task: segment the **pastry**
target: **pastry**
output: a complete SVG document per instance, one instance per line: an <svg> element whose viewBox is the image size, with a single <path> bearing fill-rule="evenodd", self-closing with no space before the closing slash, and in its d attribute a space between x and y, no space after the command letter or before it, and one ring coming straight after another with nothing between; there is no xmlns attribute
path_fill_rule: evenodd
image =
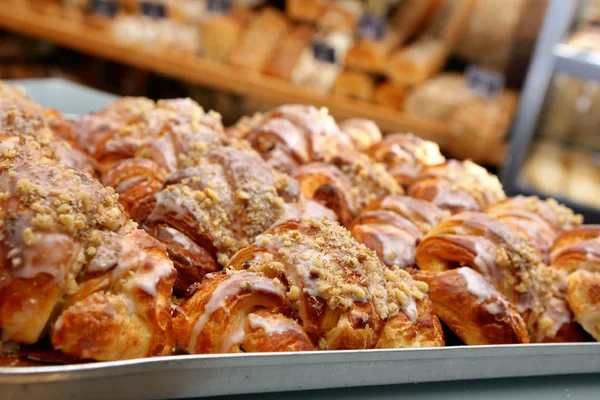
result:
<svg viewBox="0 0 600 400"><path fill-rule="evenodd" d="M424 166L418 177L410 186L408 192L410 196L427 200L442 208L455 213L466 211L482 211L492 204L504 199L506 195L498 178L488 172L483 168L467 160L462 162L455 160L449 160L442 164Z"/></svg>
<svg viewBox="0 0 600 400"><path fill-rule="evenodd" d="M282 37L290 29L289 22L279 11L271 8L266 8L261 11L252 19L247 27L242 34L240 39L230 52L228 60L231 64L256 71L262 71L271 58L279 43Z"/></svg>
<svg viewBox="0 0 600 400"><path fill-rule="evenodd" d="M308 219L301 222L292 221L275 226L257 239L255 243L236 254L227 268L228 275L212 282L207 282L202 285L219 285L207 303L204 292L197 292L181 304L182 314L175 321L178 342L182 348L194 354L208 343L218 340L217 350L230 349L246 351L246 343L254 341L254 329L263 329L257 335L269 334L272 338L271 350L283 350L296 345L305 346L305 337L309 337L315 347L321 350L441 346L443 342L441 327L427 297L425 284L414 281L407 272L395 268L389 269L379 262L373 253L353 240L347 232L333 221ZM264 312L260 317L253 317L251 304L258 304ZM203 309L196 304L208 304Z"/></svg>
<svg viewBox="0 0 600 400"><path fill-rule="evenodd" d="M387 173L382 165L374 163L366 156L358 153L331 158L328 163L319 162L303 165L296 170L293 175L299 182L301 191L306 198L317 201L335 212L339 220L344 226L348 226L357 215L370 203L387 195L396 194L403 194L403 190L395 181L392 176Z"/></svg>
<svg viewBox="0 0 600 400"><path fill-rule="evenodd" d="M376 252L381 261L388 266L397 266L403 269L408 269L415 265L415 257L416 246L431 229L444 219L450 216L448 212L440 209L431 203L405 196L391 195L370 204L363 211L352 223L349 229L355 239Z"/></svg>
<svg viewBox="0 0 600 400"><path fill-rule="evenodd" d="M374 81L372 77L365 73L360 72L344 71L338 76L333 88L332 93L354 98L365 101L370 101L373 95L374 87Z"/></svg>
<svg viewBox="0 0 600 400"><path fill-rule="evenodd" d="M376 161L384 164L388 172L395 178L399 185L408 188L419 176L423 167L441 164L446 161L444 157L440 152L438 145L436 143L422 139L412 134L393 134L387 136L380 142L372 146L366 153Z"/></svg>
<svg viewBox="0 0 600 400"><path fill-rule="evenodd" d="M353 143L356 150L363 152L382 140L382 134L378 126L372 120L357 118L353 118L341 122L339 125L341 130L349 136Z"/></svg>

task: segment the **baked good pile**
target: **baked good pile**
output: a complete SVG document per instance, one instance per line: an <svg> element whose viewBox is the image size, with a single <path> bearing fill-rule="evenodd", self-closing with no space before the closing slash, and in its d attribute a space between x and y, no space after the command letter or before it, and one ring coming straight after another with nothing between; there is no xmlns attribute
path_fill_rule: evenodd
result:
<svg viewBox="0 0 600 400"><path fill-rule="evenodd" d="M204 110L190 99L152 101L144 98L123 98L71 123L57 112L39 106L14 87L0 85L0 365L30 365L116 360L176 354L432 347L445 345L444 334L451 332L465 345L600 341L600 226L582 225L582 217L555 201L521 196L507 198L498 179L471 161L446 160L435 144L409 134L382 135L374 123L364 120L335 121L325 109L290 104L244 119L225 129L218 113Z"/></svg>

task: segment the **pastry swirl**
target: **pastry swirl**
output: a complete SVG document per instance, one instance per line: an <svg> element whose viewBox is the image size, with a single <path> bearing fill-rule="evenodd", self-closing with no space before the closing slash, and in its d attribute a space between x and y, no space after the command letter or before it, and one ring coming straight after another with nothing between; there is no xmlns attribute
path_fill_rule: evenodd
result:
<svg viewBox="0 0 600 400"><path fill-rule="evenodd" d="M389 172L402 187L407 188L419 177L422 167L441 164L446 161L444 157L440 152L438 145L436 143L422 139L412 134L394 134L386 136L381 142L375 144L368 149L367 154L376 161L384 164Z"/></svg>
<svg viewBox="0 0 600 400"><path fill-rule="evenodd" d="M313 163L302 166L297 169L293 176L299 181L302 193L306 198L314 200L333 210L337 215L339 220L344 226L348 226L357 215L370 203L387 195L403 194L403 190L385 170L383 166L372 162L367 156L357 153L332 158L329 163Z"/></svg>
<svg viewBox="0 0 600 400"><path fill-rule="evenodd" d="M412 183L408 191L409 196L429 201L441 208L446 209L454 214L465 211L483 211L490 205L506 198L504 191L497 177L493 176L483 168L467 160L462 162L455 160L450 160L442 164L429 166L425 166L416 181Z"/></svg>
<svg viewBox="0 0 600 400"><path fill-rule="evenodd" d="M112 360L170 354L173 347L170 301L175 271L162 246L127 219L112 190L103 187L89 175L66 167L46 158L30 138L8 137L12 158L2 161L0 172L0 244L0 324L2 339L30 344L49 334L53 347L73 357L100 360ZM1 141L0 147L8 146L6 141Z"/></svg>

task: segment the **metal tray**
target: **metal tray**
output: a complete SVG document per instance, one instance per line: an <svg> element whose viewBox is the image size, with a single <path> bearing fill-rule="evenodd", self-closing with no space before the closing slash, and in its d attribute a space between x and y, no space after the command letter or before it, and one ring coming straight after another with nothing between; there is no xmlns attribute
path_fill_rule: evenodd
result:
<svg viewBox="0 0 600 400"><path fill-rule="evenodd" d="M167 399L236 394L398 384L438 381L591 373L600 373L600 342L575 344L513 345L454 347L419 349L375 350L325 352L204 355L163 357L136 360L60 366L38 367L0 368L0 396L3 400L24 399L62 399L75 398L98 399Z"/></svg>

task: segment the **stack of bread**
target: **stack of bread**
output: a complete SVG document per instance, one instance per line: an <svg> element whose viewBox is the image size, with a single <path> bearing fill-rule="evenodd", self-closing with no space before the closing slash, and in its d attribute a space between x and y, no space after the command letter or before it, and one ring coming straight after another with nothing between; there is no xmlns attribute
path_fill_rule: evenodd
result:
<svg viewBox="0 0 600 400"><path fill-rule="evenodd" d="M555 201L521 196L507 198L497 178L475 163L444 159L435 144L406 133L382 137L376 125L366 120L335 121L325 109L289 104L224 127L218 113L206 110L187 98L154 102L144 98L123 98L70 124L58 112L40 107L16 89L2 85L0 92L0 326L2 365L23 365L137 358L175 354L432 347L445 345L444 329L450 330L466 345L585 341L599 338L600 278L600 228L582 224L582 218Z"/></svg>
<svg viewBox="0 0 600 400"><path fill-rule="evenodd" d="M523 4L522 0L506 2L478 0L406 0L401 2L348 0L286 0L284 11L267 1L156 0L152 1L124 0L109 1L113 6L90 6L90 2L69 0L61 3L72 13L78 10L81 18L110 31L116 42L164 54L168 57L192 55L238 67L250 74L263 74L283 79L316 92L338 95L376 104L449 125L452 135L447 142L471 141L477 147L466 152L459 146L450 146L447 151L454 157L464 158L466 154L475 161L497 163L503 159L501 150L498 157L489 158L490 149L501 147L517 103L516 94L509 90L503 90L488 98L472 90L462 73L444 73L449 56L456 54L484 67L503 70L511 52L515 29ZM29 2L33 8L44 10L49 2L53 8L62 1L40 2ZM499 7L506 11L496 17Z"/></svg>

